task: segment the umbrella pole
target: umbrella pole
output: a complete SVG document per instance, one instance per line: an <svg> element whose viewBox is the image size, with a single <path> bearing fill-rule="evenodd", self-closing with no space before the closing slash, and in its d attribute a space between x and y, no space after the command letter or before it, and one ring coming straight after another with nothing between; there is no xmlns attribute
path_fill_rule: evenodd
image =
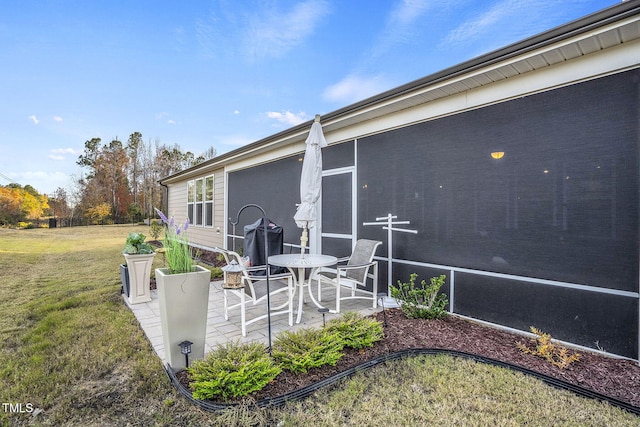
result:
<svg viewBox="0 0 640 427"><path fill-rule="evenodd" d="M305 226L303 229L301 237L301 257L303 257L304 256L305 248L308 242L308 231L306 223Z"/></svg>

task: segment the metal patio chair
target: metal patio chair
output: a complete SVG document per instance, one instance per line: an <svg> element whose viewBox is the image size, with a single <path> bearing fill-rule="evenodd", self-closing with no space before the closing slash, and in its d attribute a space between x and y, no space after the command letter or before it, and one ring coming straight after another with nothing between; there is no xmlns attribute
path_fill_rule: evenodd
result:
<svg viewBox="0 0 640 427"><path fill-rule="evenodd" d="M352 252L351 256L338 259L338 263L337 268L322 268L317 271L312 279L318 281L318 301L322 300L322 290L323 286L330 286L336 289L336 295L335 310L329 310L333 313L340 313L340 302L344 300L359 299L371 299L373 308L377 308L377 298L378 264L373 258L378 247L383 242L364 239L359 239L356 244ZM372 291L367 291L366 286L369 278L372 282ZM342 290L349 290L347 296L342 296ZM346 264L341 265L339 264L346 262Z"/></svg>
<svg viewBox="0 0 640 427"><path fill-rule="evenodd" d="M265 266L245 266L242 270L242 282L244 286L238 289L223 288L224 296L224 314L225 320L229 320L229 311L240 308L241 328L243 337L247 335L247 326L253 323L267 318L267 302L266 275L255 275L259 271L265 272ZM271 316L287 314L289 325L293 327L293 306L294 284L292 274L288 272L279 274L269 274L270 299L272 304L274 296L284 294L287 300L275 306L271 305ZM228 265L234 260L240 265L244 265L240 255L233 251L218 248L214 248L214 252L222 253ZM266 313L247 320L246 306L254 306L264 304ZM231 296L239 298L239 302L231 304L229 300ZM225 272L225 282L227 281Z"/></svg>

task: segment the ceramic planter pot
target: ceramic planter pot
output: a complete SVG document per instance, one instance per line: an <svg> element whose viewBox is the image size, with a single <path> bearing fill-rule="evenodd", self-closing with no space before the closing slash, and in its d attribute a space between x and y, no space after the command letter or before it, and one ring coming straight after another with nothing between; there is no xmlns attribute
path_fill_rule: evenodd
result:
<svg viewBox="0 0 640 427"><path fill-rule="evenodd" d="M150 286L150 276L153 260L155 253L149 254L126 254L125 252L124 256L126 260L129 278L129 291L128 300L130 304L137 304L151 301Z"/></svg>
<svg viewBox="0 0 640 427"><path fill-rule="evenodd" d="M179 370L185 367L185 355L181 353L180 343L187 340L192 342L191 351L189 355L189 361L204 358L204 352L211 272L207 269L197 265L192 273L170 274L169 268L161 268L155 270L165 357L165 361L170 364L173 370Z"/></svg>

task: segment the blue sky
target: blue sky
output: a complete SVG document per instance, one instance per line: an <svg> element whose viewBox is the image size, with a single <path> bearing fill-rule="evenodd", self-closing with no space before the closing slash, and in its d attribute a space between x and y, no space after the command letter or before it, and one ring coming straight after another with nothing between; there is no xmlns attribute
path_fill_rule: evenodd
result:
<svg viewBox="0 0 640 427"><path fill-rule="evenodd" d="M0 22L0 184L9 184L2 174L23 185L29 184L47 195L59 187L69 188L71 175L79 176L81 169L75 163L87 140L97 136L107 143L116 137L125 143L131 132L141 132L146 142L176 143L198 155L212 145L221 154L334 110L619 3L612 0L356 0L258 1L214 0L210 1L118 0L23 0L3 3Z"/></svg>

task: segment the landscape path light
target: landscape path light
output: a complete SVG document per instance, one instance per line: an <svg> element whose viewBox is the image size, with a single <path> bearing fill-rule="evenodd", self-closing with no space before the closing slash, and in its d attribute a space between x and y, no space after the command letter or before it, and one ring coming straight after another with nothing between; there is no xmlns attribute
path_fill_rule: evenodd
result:
<svg viewBox="0 0 640 427"><path fill-rule="evenodd" d="M323 327L326 327L325 316L326 313L329 312L329 309L325 307L321 308L319 308L318 311L319 312L322 314L323 322Z"/></svg>
<svg viewBox="0 0 640 427"><path fill-rule="evenodd" d="M179 344L179 345L181 349L181 353L185 355L185 365L187 369L189 367L189 363L188 356L191 352L191 347L193 343L191 341L185 340Z"/></svg>
<svg viewBox="0 0 640 427"><path fill-rule="evenodd" d="M383 292L377 294L378 298L380 298L381 306L382 306L382 310L384 321L384 327L388 326L387 325L387 320L386 313L384 305L384 301L387 294Z"/></svg>

